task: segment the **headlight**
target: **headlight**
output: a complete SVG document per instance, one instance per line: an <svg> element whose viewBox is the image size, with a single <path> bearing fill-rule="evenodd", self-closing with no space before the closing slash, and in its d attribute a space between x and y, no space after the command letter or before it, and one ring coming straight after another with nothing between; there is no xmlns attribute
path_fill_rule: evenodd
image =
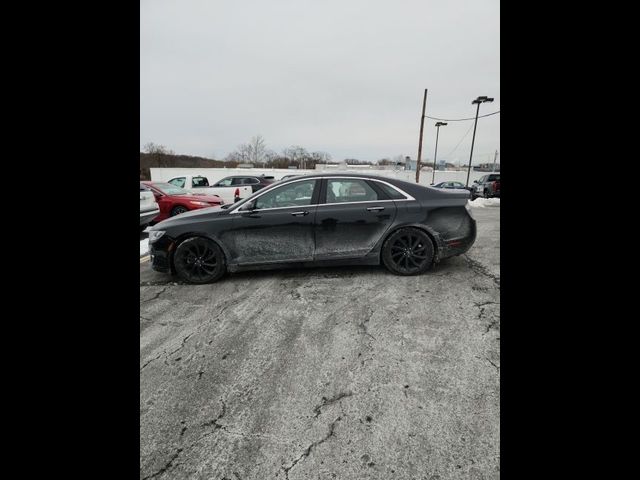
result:
<svg viewBox="0 0 640 480"><path fill-rule="evenodd" d="M149 242L150 244L155 242L160 238L167 232L164 231L154 230L150 230L149 233Z"/></svg>
<svg viewBox="0 0 640 480"><path fill-rule="evenodd" d="M205 206L209 206L209 203L201 201L190 201L188 202L194 205Z"/></svg>

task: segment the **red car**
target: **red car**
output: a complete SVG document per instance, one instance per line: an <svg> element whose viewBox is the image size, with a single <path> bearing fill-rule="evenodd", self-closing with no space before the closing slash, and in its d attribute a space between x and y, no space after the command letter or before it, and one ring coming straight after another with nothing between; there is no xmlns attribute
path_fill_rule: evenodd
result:
<svg viewBox="0 0 640 480"><path fill-rule="evenodd" d="M165 219L182 213L187 211L204 208L219 206L224 204L223 199L216 195L192 194L181 188L169 183L159 182L143 181L142 183L148 187L153 193L160 208L160 212L158 216L154 218L154 224Z"/></svg>

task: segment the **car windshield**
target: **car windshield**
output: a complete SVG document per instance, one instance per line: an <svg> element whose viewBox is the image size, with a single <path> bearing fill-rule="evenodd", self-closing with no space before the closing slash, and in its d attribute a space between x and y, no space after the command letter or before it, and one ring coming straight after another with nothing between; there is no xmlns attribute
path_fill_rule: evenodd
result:
<svg viewBox="0 0 640 480"><path fill-rule="evenodd" d="M184 189L169 183L156 183L152 185L163 193L167 195L185 195L189 193Z"/></svg>

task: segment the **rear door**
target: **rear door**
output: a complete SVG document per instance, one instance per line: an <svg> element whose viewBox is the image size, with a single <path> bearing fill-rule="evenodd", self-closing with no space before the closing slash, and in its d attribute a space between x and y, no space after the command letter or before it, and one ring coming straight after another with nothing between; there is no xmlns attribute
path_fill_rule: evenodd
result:
<svg viewBox="0 0 640 480"><path fill-rule="evenodd" d="M396 205L376 182L361 178L333 177L324 180L314 226L316 246L314 260L324 260L344 258L356 258L364 256L370 252L390 227L396 215Z"/></svg>

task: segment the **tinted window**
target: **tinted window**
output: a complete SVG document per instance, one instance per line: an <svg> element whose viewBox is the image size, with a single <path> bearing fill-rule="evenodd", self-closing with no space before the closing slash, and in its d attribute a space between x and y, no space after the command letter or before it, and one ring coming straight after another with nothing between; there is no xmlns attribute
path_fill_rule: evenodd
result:
<svg viewBox="0 0 640 480"><path fill-rule="evenodd" d="M390 199L406 199L406 196L399 192L394 188L386 184L378 182L376 182L376 185L382 189L388 195Z"/></svg>
<svg viewBox="0 0 640 480"><path fill-rule="evenodd" d="M192 186L195 187L208 187L209 185L207 178L203 177L193 177L192 180Z"/></svg>
<svg viewBox="0 0 640 480"><path fill-rule="evenodd" d="M349 202L372 201L379 200L378 195L374 189L364 180L345 179L331 180L327 180L327 196L326 203L340 203Z"/></svg>
<svg viewBox="0 0 640 480"><path fill-rule="evenodd" d="M257 198L254 209L260 209L303 206L310 205L316 180L307 180L286 185L272 190Z"/></svg>
<svg viewBox="0 0 640 480"><path fill-rule="evenodd" d="M500 179L500 175L490 175L489 177L489 181L501 180Z"/></svg>
<svg viewBox="0 0 640 480"><path fill-rule="evenodd" d="M172 179L167 183L169 183L176 186L181 187L181 188L185 186L185 177L179 177L177 178Z"/></svg>

